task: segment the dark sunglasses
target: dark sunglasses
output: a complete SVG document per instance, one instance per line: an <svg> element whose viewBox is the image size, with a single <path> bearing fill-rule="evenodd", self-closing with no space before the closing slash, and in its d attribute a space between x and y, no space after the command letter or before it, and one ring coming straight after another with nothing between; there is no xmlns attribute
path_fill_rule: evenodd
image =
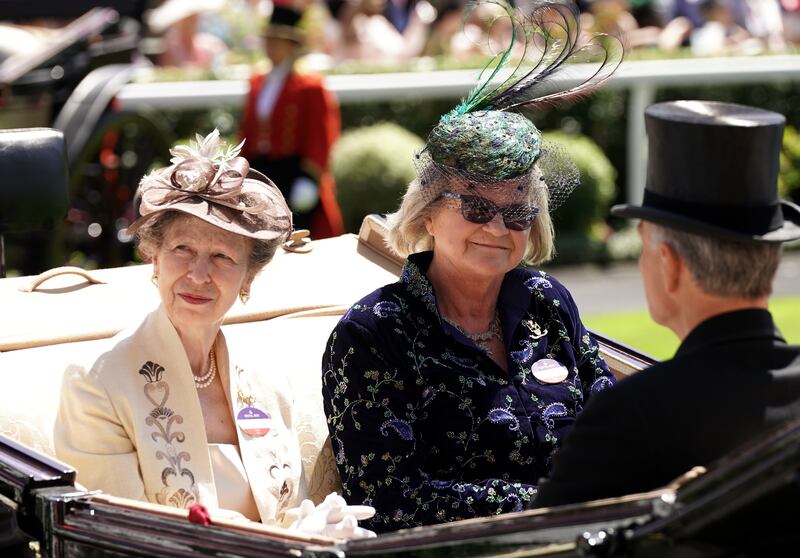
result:
<svg viewBox="0 0 800 558"><path fill-rule="evenodd" d="M464 219L472 223L483 224L490 222L499 211L506 227L511 230L520 231L529 229L537 216L539 209L525 204L514 204L499 206L492 201L481 196L443 192L440 197L460 200L460 210Z"/></svg>

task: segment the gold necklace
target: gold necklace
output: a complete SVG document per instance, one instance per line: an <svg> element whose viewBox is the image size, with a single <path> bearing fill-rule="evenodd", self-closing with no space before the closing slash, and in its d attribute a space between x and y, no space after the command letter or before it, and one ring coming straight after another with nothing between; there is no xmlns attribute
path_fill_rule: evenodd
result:
<svg viewBox="0 0 800 558"><path fill-rule="evenodd" d="M499 313L497 309L493 318L489 325L488 330L478 333L471 333L467 332L458 324L443 316L442 317L445 321L454 327L473 342L490 356L493 354L490 348L490 341L494 338L499 338L502 342L502 331Z"/></svg>
<svg viewBox="0 0 800 558"><path fill-rule="evenodd" d="M209 353L209 370L202 376L197 376L193 375L195 386L198 389L203 389L212 384L216 377L217 371L217 366L214 348L213 347Z"/></svg>

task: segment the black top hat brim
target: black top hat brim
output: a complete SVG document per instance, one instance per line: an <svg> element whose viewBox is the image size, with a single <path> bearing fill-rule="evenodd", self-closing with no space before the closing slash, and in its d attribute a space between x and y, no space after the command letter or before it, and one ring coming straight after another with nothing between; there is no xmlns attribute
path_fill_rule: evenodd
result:
<svg viewBox="0 0 800 558"><path fill-rule="evenodd" d="M648 139L647 178L642 202L638 205L630 204L612 207L612 215L641 219L684 231L739 241L776 243L800 239L800 207L777 197L780 155L785 117L778 113L754 107L729 103L690 100L659 103L649 106L644 113Z"/></svg>
<svg viewBox="0 0 800 558"><path fill-rule="evenodd" d="M657 208L631 204L622 204L613 206L610 211L612 215L625 218L639 219L692 233L731 240L772 243L792 241L800 239L800 207L788 201L781 200L780 205L783 215L783 225L764 234L749 234L741 231L707 223L699 219Z"/></svg>

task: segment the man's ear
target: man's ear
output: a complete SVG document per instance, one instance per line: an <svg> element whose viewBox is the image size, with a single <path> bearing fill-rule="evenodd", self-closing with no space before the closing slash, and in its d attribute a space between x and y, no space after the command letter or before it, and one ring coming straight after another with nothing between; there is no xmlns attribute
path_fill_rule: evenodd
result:
<svg viewBox="0 0 800 558"><path fill-rule="evenodd" d="M659 244L659 255L663 272L662 275L665 292L673 294L677 291L680 285L685 267L684 263L675 250L665 242Z"/></svg>

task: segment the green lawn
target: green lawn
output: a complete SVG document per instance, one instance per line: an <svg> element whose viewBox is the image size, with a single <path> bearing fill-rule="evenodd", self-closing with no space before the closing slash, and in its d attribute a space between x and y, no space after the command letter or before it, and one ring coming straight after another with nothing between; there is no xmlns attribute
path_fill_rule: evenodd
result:
<svg viewBox="0 0 800 558"><path fill-rule="evenodd" d="M653 323L646 310L629 312L602 314L590 314L582 317L587 327L660 359L666 359L673 355L679 343L672 331ZM780 330L789 343L800 344L800 297L785 297L771 300L770 308Z"/></svg>

